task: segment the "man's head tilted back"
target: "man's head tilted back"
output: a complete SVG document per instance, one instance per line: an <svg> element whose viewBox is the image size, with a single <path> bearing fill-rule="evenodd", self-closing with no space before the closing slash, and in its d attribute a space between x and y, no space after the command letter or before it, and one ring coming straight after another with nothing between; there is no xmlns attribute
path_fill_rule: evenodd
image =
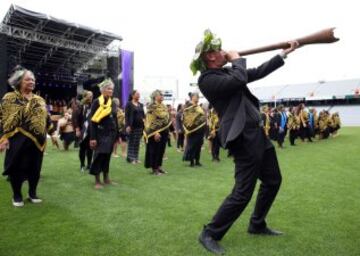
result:
<svg viewBox="0 0 360 256"><path fill-rule="evenodd" d="M195 76L198 71L202 72L209 68L217 68L221 67L226 64L227 60L226 59L226 52L222 51L221 47L222 43L221 39L219 38L208 29L204 33L204 37L202 41L198 43L195 49L195 54L191 63L190 68Z"/></svg>

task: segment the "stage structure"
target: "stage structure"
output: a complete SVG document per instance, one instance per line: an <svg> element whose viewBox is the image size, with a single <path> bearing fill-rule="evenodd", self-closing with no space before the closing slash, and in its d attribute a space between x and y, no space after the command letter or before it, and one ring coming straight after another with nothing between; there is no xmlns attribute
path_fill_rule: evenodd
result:
<svg viewBox="0 0 360 256"><path fill-rule="evenodd" d="M41 93L52 93L54 97L59 95L59 91L64 90L71 91L71 96L76 95L78 85L89 84L88 81L97 81L102 79L106 76L110 76L115 81L115 96L122 99L122 93L131 91L133 87L132 78L130 83L126 84L127 88L123 88L120 78L123 68L132 70L133 67L122 67L120 44L121 36L58 19L45 14L31 11L12 4L0 25L0 96L7 92L6 82L8 75L15 66L19 64L35 72L37 79L37 87Z"/></svg>

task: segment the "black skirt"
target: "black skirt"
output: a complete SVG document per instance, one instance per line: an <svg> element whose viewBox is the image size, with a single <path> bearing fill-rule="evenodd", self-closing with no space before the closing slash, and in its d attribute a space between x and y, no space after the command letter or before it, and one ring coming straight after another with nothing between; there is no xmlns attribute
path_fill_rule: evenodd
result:
<svg viewBox="0 0 360 256"><path fill-rule="evenodd" d="M203 144L205 132L205 127L203 127L198 130L192 133L187 136L187 141L183 159L184 161L188 161L199 160L200 155L202 146Z"/></svg>
<svg viewBox="0 0 360 256"><path fill-rule="evenodd" d="M145 164L145 168L149 168L156 169L162 166L163 157L165 152L167 142L169 133L168 129L164 131L160 132L161 138L159 142L155 142L154 136L150 137L147 144L146 143Z"/></svg>
<svg viewBox="0 0 360 256"><path fill-rule="evenodd" d="M92 175L98 175L102 172L104 173L108 173L109 171L111 157L111 153L99 153L95 152L92 163L90 168L90 172L88 172Z"/></svg>
<svg viewBox="0 0 360 256"><path fill-rule="evenodd" d="M96 149L93 151L96 153L108 154L112 153L114 144L116 142L117 136L117 132L114 130L104 129L100 127L98 129L98 133L96 138L97 144Z"/></svg>
<svg viewBox="0 0 360 256"><path fill-rule="evenodd" d="M6 150L4 165L4 170L3 175L13 176L26 178L32 175L38 175L41 171L43 156L43 152L38 149L33 141L21 133L19 132L9 139L9 149Z"/></svg>

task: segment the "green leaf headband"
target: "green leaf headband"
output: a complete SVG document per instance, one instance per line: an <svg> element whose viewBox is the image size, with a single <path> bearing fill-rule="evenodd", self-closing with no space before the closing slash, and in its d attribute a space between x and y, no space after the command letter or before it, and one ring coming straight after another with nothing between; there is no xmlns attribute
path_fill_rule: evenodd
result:
<svg viewBox="0 0 360 256"><path fill-rule="evenodd" d="M192 61L190 65L190 68L194 76L199 71L201 72L205 70L206 70L206 66L204 62L201 57L203 53L208 52L221 50L222 40L219 38L208 29L204 31L204 39L199 43L198 44L195 49L195 54Z"/></svg>

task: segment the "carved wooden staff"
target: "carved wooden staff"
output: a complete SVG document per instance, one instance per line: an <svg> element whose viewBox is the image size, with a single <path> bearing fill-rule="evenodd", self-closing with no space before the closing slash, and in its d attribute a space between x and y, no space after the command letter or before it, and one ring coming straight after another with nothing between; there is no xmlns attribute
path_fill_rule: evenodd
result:
<svg viewBox="0 0 360 256"><path fill-rule="evenodd" d="M311 44L316 44L333 43L339 41L339 38L334 37L334 29L336 28L327 28L329 29L325 29L318 32L295 40L298 41L300 47ZM266 46L261 47L247 50L238 52L240 56L242 56L254 54L280 49L285 49L291 46L287 43L290 41L285 41L287 42L283 42Z"/></svg>

